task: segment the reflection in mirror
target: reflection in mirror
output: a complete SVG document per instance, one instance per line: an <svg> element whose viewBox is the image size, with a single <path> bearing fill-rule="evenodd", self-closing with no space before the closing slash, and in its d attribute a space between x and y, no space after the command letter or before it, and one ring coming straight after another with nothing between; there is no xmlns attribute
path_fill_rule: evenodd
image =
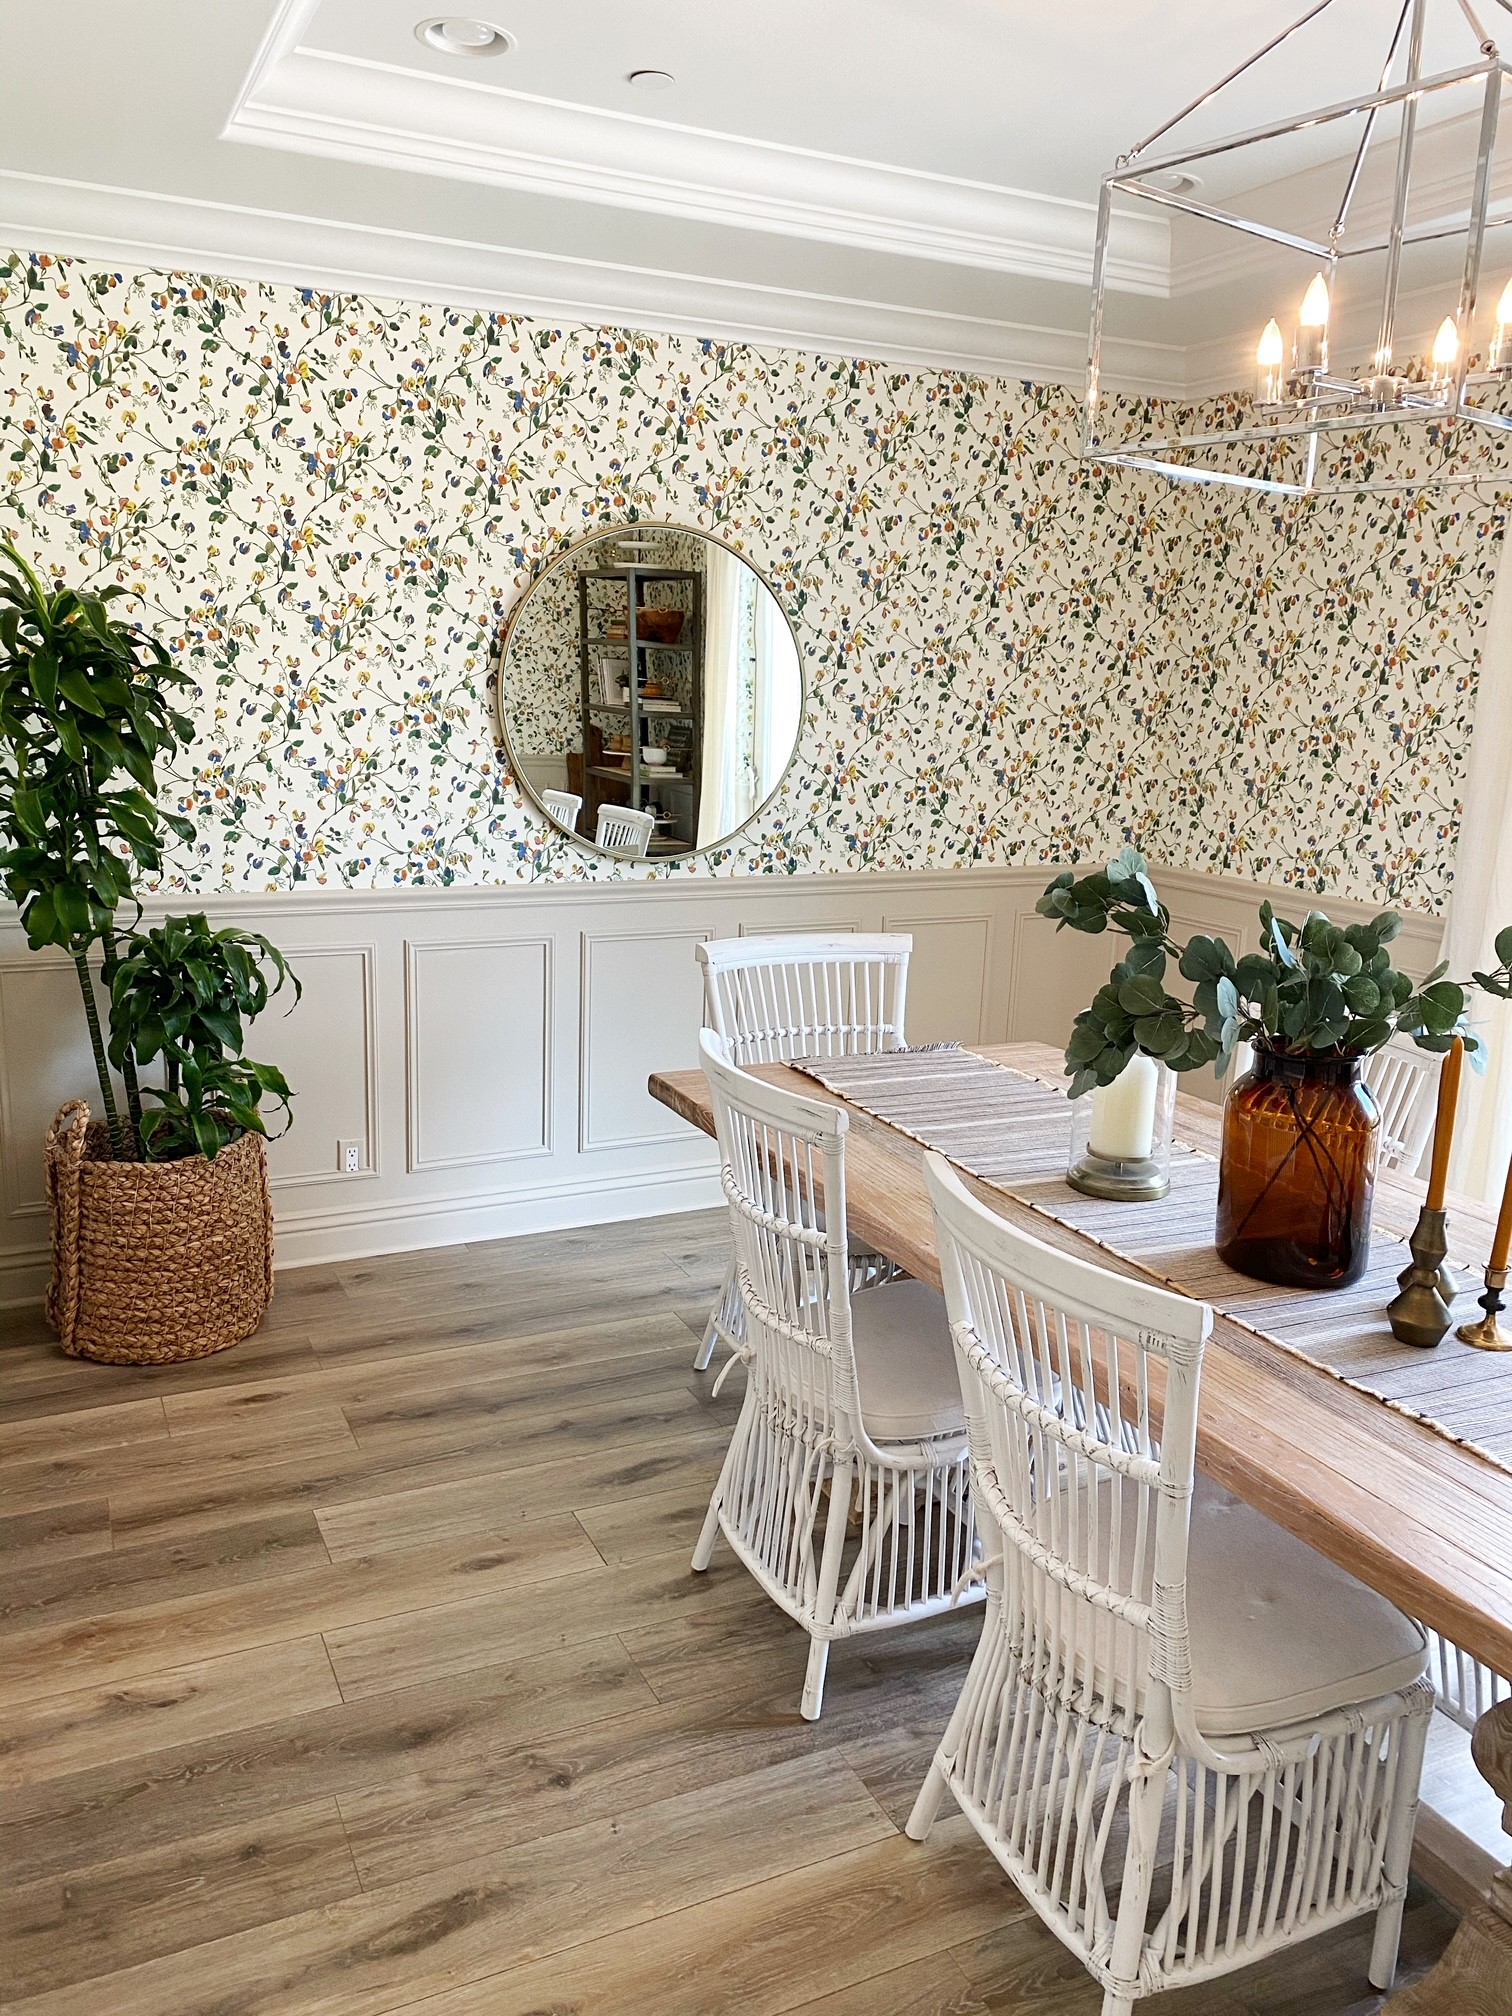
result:
<svg viewBox="0 0 1512 2016"><path fill-rule="evenodd" d="M722 543L681 527L641 526L585 540L548 567L518 604L505 634L499 671L499 712L515 773L542 812L579 838L618 854L677 855L718 845L735 833L773 793L794 752L802 714L802 681L795 638L775 597L755 569ZM649 838L641 845L643 823L615 817L625 809L651 815ZM625 846L626 824L637 829L637 845Z"/></svg>

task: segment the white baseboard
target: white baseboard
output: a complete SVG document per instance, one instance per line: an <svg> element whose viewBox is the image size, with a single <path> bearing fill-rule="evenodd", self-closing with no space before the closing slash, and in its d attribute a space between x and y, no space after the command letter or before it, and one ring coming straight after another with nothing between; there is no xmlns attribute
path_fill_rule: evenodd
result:
<svg viewBox="0 0 1512 2016"><path fill-rule="evenodd" d="M275 1269L280 1272L383 1255L722 1207L719 1179L706 1152L695 1166L583 1178L544 1185L524 1195L517 1191L389 1201L365 1206L275 1214ZM35 1306L45 1293L51 1263L46 1242L0 1253L0 1309Z"/></svg>
<svg viewBox="0 0 1512 2016"><path fill-rule="evenodd" d="M567 1182L543 1187L527 1195L506 1193L390 1203L376 1208L327 1213L303 1213L277 1224L275 1266L281 1270L394 1253L720 1207L723 1201L718 1177L706 1156L697 1167Z"/></svg>

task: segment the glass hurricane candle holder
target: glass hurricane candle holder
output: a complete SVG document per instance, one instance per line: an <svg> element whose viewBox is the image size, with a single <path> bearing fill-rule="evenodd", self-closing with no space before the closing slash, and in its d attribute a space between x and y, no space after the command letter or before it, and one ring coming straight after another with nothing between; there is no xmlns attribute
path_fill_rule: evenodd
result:
<svg viewBox="0 0 1512 2016"><path fill-rule="evenodd" d="M1165 1196L1169 1189L1176 1088L1175 1073L1155 1059L1137 1053L1111 1085L1098 1087L1072 1102L1071 1138L1067 1169L1067 1183L1084 1194L1123 1201L1154 1200Z"/></svg>

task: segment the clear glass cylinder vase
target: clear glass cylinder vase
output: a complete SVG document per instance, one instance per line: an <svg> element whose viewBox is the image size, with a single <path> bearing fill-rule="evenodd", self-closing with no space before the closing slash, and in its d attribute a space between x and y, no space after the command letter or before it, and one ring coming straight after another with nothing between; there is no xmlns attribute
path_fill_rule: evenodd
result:
<svg viewBox="0 0 1512 2016"><path fill-rule="evenodd" d="M1160 1061L1137 1053L1111 1085L1099 1087L1071 1102L1072 1123L1066 1182L1083 1194L1124 1201L1154 1200L1165 1196L1169 1190L1176 1087L1175 1074Z"/></svg>

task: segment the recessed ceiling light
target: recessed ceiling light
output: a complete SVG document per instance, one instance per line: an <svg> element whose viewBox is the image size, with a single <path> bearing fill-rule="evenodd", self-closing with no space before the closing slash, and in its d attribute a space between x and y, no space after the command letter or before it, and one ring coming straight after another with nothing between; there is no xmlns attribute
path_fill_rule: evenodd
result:
<svg viewBox="0 0 1512 2016"><path fill-rule="evenodd" d="M1203 177L1186 170L1170 170L1157 173L1146 178L1150 186L1178 195L1190 194L1203 186Z"/></svg>
<svg viewBox="0 0 1512 2016"><path fill-rule="evenodd" d="M414 30L418 40L441 53L453 56L474 57L503 54L514 46L514 36L493 24L468 16L443 16L420 21Z"/></svg>
<svg viewBox="0 0 1512 2016"><path fill-rule="evenodd" d="M671 87L676 82L673 74L664 70L647 68L634 70L629 74L628 81L634 87L649 91L660 91Z"/></svg>

